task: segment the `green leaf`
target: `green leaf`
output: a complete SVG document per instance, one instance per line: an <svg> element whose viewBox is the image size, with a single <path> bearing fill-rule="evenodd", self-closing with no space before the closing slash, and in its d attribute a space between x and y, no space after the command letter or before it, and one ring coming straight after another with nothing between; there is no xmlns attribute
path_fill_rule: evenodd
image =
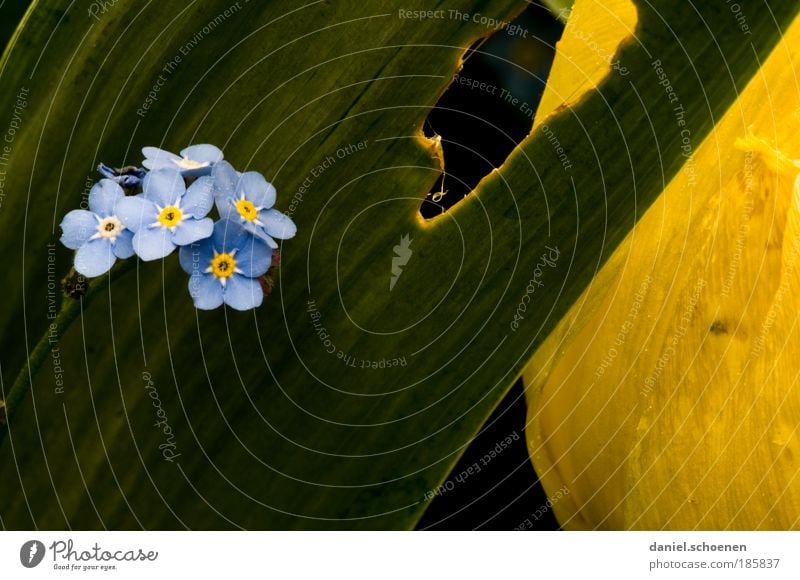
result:
<svg viewBox="0 0 800 580"><path fill-rule="evenodd" d="M568 12L574 3L574 0L542 0L542 4L550 10L556 17L565 22L566 22Z"/></svg>
<svg viewBox="0 0 800 580"><path fill-rule="evenodd" d="M299 235L284 244L276 290L260 310L195 312L176 258L138 265L85 308L82 319L62 335L54 328L52 357L43 367L0 452L6 488L0 499L1 520L6 528L411 528L426 506L425 495L442 480L540 343L682 162L680 126L650 64L660 58L684 104L692 138L699 142L755 71L797 9L783 3L748 15L753 34L744 43L724 4L703 3L694 19L674 2L639 3L637 42L628 43L618 57L632 74L612 76L579 105L548 121L573 169L565 170L549 136L538 131L454 210L427 225L418 219L418 207L439 173L435 144L421 137L421 126L470 45L491 30L469 18L402 19L394 2L317 1L287 11L285 3L210 1L169 11L162 5L119 0L96 20L88 15L89 5L38 1L1 70L0 131L19 116L6 162L0 210L0 247L4 248L1 374L6 389L49 322L48 281L56 281L71 267L71 253L55 244L62 215L79 205L100 160L116 165L140 162L139 147L158 144L174 151L197 141L217 143L240 170L259 169L278 187L278 209L292 211ZM524 8L524 1L451 0L440 8L507 21ZM515 332L511 323L546 247L558 247L560 259L541 276L542 285ZM413 252L391 291L390 284L394 248L408 234ZM401 361L403 366L363 368L350 360ZM422 0L408 3L403 10L426 9ZM153 425L166 418L172 433ZM163 457L164 448L180 455L170 461Z"/></svg>

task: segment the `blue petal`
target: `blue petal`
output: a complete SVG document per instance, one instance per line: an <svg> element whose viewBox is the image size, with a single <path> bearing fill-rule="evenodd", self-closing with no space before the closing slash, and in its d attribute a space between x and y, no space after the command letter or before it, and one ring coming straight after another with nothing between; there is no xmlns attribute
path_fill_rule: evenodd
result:
<svg viewBox="0 0 800 580"><path fill-rule="evenodd" d="M133 238L133 246L136 253L143 261L150 261L162 258L170 254L176 247L172 240L172 234L168 229L160 227L143 228L136 232Z"/></svg>
<svg viewBox="0 0 800 580"><path fill-rule="evenodd" d="M78 249L74 261L75 270L87 277L95 277L105 273L112 267L116 259L112 251L111 243L106 239L101 238L89 241Z"/></svg>
<svg viewBox="0 0 800 580"><path fill-rule="evenodd" d="M255 279L235 274L228 279L223 292L223 299L226 304L237 310L243 311L252 309L261 305L263 298L263 291L259 282Z"/></svg>
<svg viewBox="0 0 800 580"><path fill-rule="evenodd" d="M195 219L189 218L184 220L176 227L171 239L176 245L181 246L188 245L211 236L213 232L214 226L213 220L209 218Z"/></svg>
<svg viewBox="0 0 800 580"><path fill-rule="evenodd" d="M62 229L63 233L60 239L61 243L70 249L76 250L82 246L89 238L97 232L98 221L94 213L86 210L71 210L63 219L60 225Z"/></svg>
<svg viewBox="0 0 800 580"><path fill-rule="evenodd" d="M290 217L275 209L270 209L259 213L259 219L264 225L264 229L269 236L280 239L288 239L294 237L297 231L296 226Z"/></svg>
<svg viewBox="0 0 800 580"><path fill-rule="evenodd" d="M144 161L143 164L144 166L147 162L148 167L147 168L150 172L164 170L177 170L176 164L170 161L166 161L150 162Z"/></svg>
<svg viewBox="0 0 800 580"><path fill-rule="evenodd" d="M213 145L207 144L199 144L197 145L193 145L182 150L181 154L184 158L199 162L206 162L214 165L223 159L223 153L220 149Z"/></svg>
<svg viewBox="0 0 800 580"><path fill-rule="evenodd" d="M223 288L219 281L211 274L199 274L190 276L188 285L190 294L192 296L195 307L201 310L211 310L217 308L223 304Z"/></svg>
<svg viewBox="0 0 800 580"><path fill-rule="evenodd" d="M120 198L125 196L121 187L116 183L109 179L102 179L92 187L88 199L89 209L102 217L106 217L113 215L115 202Z"/></svg>
<svg viewBox="0 0 800 580"><path fill-rule="evenodd" d="M134 233L130 229L125 229L117 236L115 242L112 246L113 252L117 258L124 259L130 258L135 253L133 248L132 241Z"/></svg>
<svg viewBox="0 0 800 580"><path fill-rule="evenodd" d="M241 270L244 276L254 278L265 274L271 265L272 253L272 249L263 241L250 235L247 240L241 245L235 256L236 263L236 267Z"/></svg>
<svg viewBox="0 0 800 580"><path fill-rule="evenodd" d="M259 172L247 172L241 175L236 191L236 197L240 199L243 192L245 198L258 207L268 208L274 205L276 198L276 190Z"/></svg>
<svg viewBox="0 0 800 580"><path fill-rule="evenodd" d="M182 269L187 273L191 275L196 275L202 273L209 267L213 256L213 248L211 239L207 238L198 242L180 247L179 252L179 259Z"/></svg>
<svg viewBox="0 0 800 580"><path fill-rule="evenodd" d="M230 220L219 220L214 226L212 241L214 249L219 252L229 252L235 249L241 248L249 237L247 232L237 222Z"/></svg>
<svg viewBox="0 0 800 580"><path fill-rule="evenodd" d="M143 147L142 152L146 159L145 159L142 164L146 169L155 170L162 168L175 168L175 162L182 160L179 156L172 153L156 147Z"/></svg>
<svg viewBox="0 0 800 580"><path fill-rule="evenodd" d="M137 196L127 196L118 200L114 209L115 215L121 220L125 227L135 232L147 227L158 220L158 212L153 202L139 195Z"/></svg>
<svg viewBox="0 0 800 580"><path fill-rule="evenodd" d="M144 197L163 207L175 204L184 194L186 190L183 177L177 170L171 169L160 169L147 174L143 181L143 193Z"/></svg>
<svg viewBox="0 0 800 580"><path fill-rule="evenodd" d="M242 227L249 233L264 241L271 249L277 249L278 245L273 238L268 235L263 227L247 221L242 220Z"/></svg>
<svg viewBox="0 0 800 580"><path fill-rule="evenodd" d="M234 220L238 222L244 222L243 218L241 218L236 210L233 200L233 197L216 197L216 207L221 220Z"/></svg>
<svg viewBox="0 0 800 580"><path fill-rule="evenodd" d="M187 190L181 202L181 208L184 213L190 214L196 218L206 217L214 203L214 195L213 178L206 176L197 179Z"/></svg>
<svg viewBox="0 0 800 580"><path fill-rule="evenodd" d="M214 194L219 208L221 202L224 200L226 201L234 196L239 177L238 173L228 161L222 161L214 165L211 175L214 183Z"/></svg>

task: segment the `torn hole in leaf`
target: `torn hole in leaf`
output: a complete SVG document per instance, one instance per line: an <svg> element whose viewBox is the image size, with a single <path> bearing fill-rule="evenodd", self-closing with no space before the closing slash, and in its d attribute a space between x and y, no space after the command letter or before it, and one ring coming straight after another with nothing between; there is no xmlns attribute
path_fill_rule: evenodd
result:
<svg viewBox="0 0 800 580"><path fill-rule="evenodd" d="M508 156L531 131L534 117L555 53L554 47L563 30L563 24L538 3L531 3L516 19L487 39L480 39L466 53L461 70L456 73L451 84L428 115L423 128L424 135L430 139L440 140L443 172L421 205L420 212L423 219L431 219L447 210L470 193L484 177L503 164Z"/></svg>

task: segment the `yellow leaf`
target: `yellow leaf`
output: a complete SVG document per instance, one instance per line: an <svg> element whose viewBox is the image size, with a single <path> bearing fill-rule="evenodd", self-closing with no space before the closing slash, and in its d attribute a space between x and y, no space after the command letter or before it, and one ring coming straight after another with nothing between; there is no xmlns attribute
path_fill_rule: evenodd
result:
<svg viewBox="0 0 800 580"><path fill-rule="evenodd" d="M699 147L688 139L687 162L615 252L529 364L524 376L529 404L528 441L532 461L548 493L569 489L553 508L563 527L574 529L800 529L800 330L797 317L800 277L800 184L796 160L800 157L800 21L796 20L747 88Z"/></svg>

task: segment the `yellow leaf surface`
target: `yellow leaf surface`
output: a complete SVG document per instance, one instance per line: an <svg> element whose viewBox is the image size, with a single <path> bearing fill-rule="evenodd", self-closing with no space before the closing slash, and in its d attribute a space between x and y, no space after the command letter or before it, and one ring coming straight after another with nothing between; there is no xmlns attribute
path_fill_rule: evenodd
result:
<svg viewBox="0 0 800 580"><path fill-rule="evenodd" d="M576 2L569 15L561 40L557 44L557 57L548 76L547 84L537 109L535 127L550 115L576 103L588 92L595 88L610 73L626 76L629 72L622 62L617 59L616 53L621 44L634 37L637 20L637 9L631 0L582 0Z"/></svg>
<svg viewBox="0 0 800 580"><path fill-rule="evenodd" d="M735 104L689 158L533 358L524 375L529 406L527 435L530 455L548 493L568 489L552 507L561 524L568 529L800 529L800 329L797 316L800 281L800 185L795 159L800 159L800 24L797 19Z"/></svg>

